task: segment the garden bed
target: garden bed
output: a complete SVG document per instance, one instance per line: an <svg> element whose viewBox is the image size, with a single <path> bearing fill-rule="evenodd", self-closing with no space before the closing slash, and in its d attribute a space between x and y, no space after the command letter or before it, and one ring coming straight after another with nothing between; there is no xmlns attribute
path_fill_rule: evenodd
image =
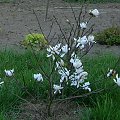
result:
<svg viewBox="0 0 120 120"><path fill-rule="evenodd" d="M0 54L0 83L1 81L0 90L0 119L7 120L9 119L14 120L29 120L27 119L36 120L51 120L65 120L77 120L79 119L84 120L89 119L94 120L98 119L99 120L103 119L108 120L120 120L119 103L120 99L118 97L120 94L119 84L117 81L115 82L116 73L120 74L120 46L100 45L96 43L87 55L81 54L84 53L88 50L86 49L80 48L80 54L72 55L73 54L67 54L71 50L74 48L74 43L70 50L65 46L58 44L60 51L55 51L50 49L47 49L50 53L46 55L47 42L45 42L45 48L39 51L34 51L30 45L30 49L26 50L20 46L21 41L26 40L28 45L30 44L29 40L33 40L31 45L35 45L38 41L38 37L44 39L44 37L41 32L45 32L45 38L49 33L51 26L51 19L55 18L53 22L54 24L53 28L51 31L51 36L53 36L57 32L57 36L53 39L52 37L48 38L53 41L50 44L55 45L58 39L63 40L64 36L61 32L59 25L60 25L66 36L68 37L70 30L68 23L70 20L72 24L75 24L75 16L78 15L81 5L77 3L72 4L75 15L70 7L67 6L70 4L60 0L51 0L48 15L45 22L46 2L42 0L38 1L39 0L29 2L29 0L25 0L21 1L17 1L13 3L0 3L0 43L1 41L0 49L1 47ZM92 4L86 9L88 10L92 8L95 9L95 8L99 9L100 13L99 19L92 16L94 18L90 25L95 24L94 34L112 26L113 24L118 25L120 17L120 4ZM70 81L65 81L66 87L56 86L61 88L56 91L54 85L59 84L59 81L61 73L56 71L56 69L61 69L61 65L57 68L57 65L54 61L54 54L57 60L63 57L55 55L59 53L62 55L66 55L64 59L66 59L65 64L62 66L64 71L66 66L71 73L69 74L76 76L82 73L74 74L74 72L80 72L79 69L81 69L84 74L83 80L87 78L87 83L90 85L84 86L83 82L78 84L77 87L72 85L72 78L68 75ZM107 73L111 69L115 69L115 72L113 72L111 78L107 77ZM87 43L85 47L93 46L94 41ZM36 73L40 73L36 75L41 75L42 72L44 77L42 77L39 79L35 77ZM67 59L69 55L71 55L70 59L74 59L69 65ZM78 62L79 61L78 65L80 65L79 67L74 64L77 58ZM57 25L55 21L57 19L60 24ZM39 33L41 34L35 34L27 35L31 33ZM55 72L52 72L56 64ZM77 48L75 42L75 48L78 53ZM49 105L51 105L51 112L49 109ZM53 56L53 61L49 57ZM36 35L36 39L32 36ZM78 43L79 47L83 44L79 44ZM74 58L75 55L79 55L78 56ZM46 72L49 75L45 75ZM52 100L52 106L51 103L51 98ZM65 87L64 91L62 89Z"/></svg>

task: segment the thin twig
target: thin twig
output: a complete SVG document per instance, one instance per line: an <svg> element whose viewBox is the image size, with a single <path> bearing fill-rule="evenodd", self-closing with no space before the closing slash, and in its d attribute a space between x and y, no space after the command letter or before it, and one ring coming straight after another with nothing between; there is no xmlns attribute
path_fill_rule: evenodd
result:
<svg viewBox="0 0 120 120"><path fill-rule="evenodd" d="M59 23L56 17L54 16L53 16L61 32L64 38L64 39L66 42L67 44L67 39Z"/></svg>
<svg viewBox="0 0 120 120"><path fill-rule="evenodd" d="M77 25L77 18L74 11L72 6L70 2L69 4L71 9L75 20L76 22Z"/></svg>
<svg viewBox="0 0 120 120"><path fill-rule="evenodd" d="M45 19L46 22L48 14L49 2L51 0L47 0L46 10Z"/></svg>
<svg viewBox="0 0 120 120"><path fill-rule="evenodd" d="M81 95L69 97L62 99L58 99L53 101L62 101L71 100L79 98L87 97L91 95L100 93L106 90L108 90L112 88L110 87L108 88L95 90L89 93L86 93ZM113 84L112 87L114 86Z"/></svg>
<svg viewBox="0 0 120 120"><path fill-rule="evenodd" d="M50 25L50 30L46 38L47 40L50 35L52 31L53 25L54 25L52 21L51 27Z"/></svg>
<svg viewBox="0 0 120 120"><path fill-rule="evenodd" d="M46 41L48 42L48 41L44 33L40 23L39 20L39 19L34 9L33 8L33 13L35 16L39 26L39 28L43 35Z"/></svg>
<svg viewBox="0 0 120 120"><path fill-rule="evenodd" d="M49 42L50 44L54 38L55 40L56 33L56 31L50 39Z"/></svg>
<svg viewBox="0 0 120 120"><path fill-rule="evenodd" d="M94 24L92 25L91 26L85 33L83 32L81 36L87 35L87 32L89 36L93 31L93 27L96 25Z"/></svg>
<svg viewBox="0 0 120 120"><path fill-rule="evenodd" d="M78 34L77 29L78 31L79 27L80 20L83 10L82 12L83 8L83 4L82 7L81 7L79 15L77 21L76 26L74 32L74 34L73 35L78 38L78 36L75 36L77 31Z"/></svg>
<svg viewBox="0 0 120 120"><path fill-rule="evenodd" d="M86 53L84 54L79 58L81 59L86 55L87 55L92 48L94 44L92 44L87 51L88 52L84 52Z"/></svg>

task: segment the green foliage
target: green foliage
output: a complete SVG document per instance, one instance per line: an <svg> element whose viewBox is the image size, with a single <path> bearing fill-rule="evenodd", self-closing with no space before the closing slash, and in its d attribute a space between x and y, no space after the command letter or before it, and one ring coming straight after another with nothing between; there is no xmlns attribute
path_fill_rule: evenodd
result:
<svg viewBox="0 0 120 120"><path fill-rule="evenodd" d="M116 109L114 104L112 100L113 99L111 99L107 96L103 97L101 100L100 98L98 99L97 100L96 106L92 112L91 115L91 119L92 119L96 120L94 119L98 120L96 119L101 120L99 119L106 120L113 120L116 116L115 111L116 113Z"/></svg>
<svg viewBox="0 0 120 120"><path fill-rule="evenodd" d="M22 54L20 54L12 52L6 52L8 51L2 52L0 50L0 62L1 60L0 67L0 78L5 81L4 85L0 87L0 111L2 114L0 115L0 119L6 120L6 114L8 117L7 111L13 109L13 107L17 104L21 102L20 98L24 98L25 99L32 96L36 99L46 99L48 95L48 81L45 80L45 77L43 82L38 82L34 80L33 75L33 74L40 73L42 74L42 70L41 72L40 68L41 63L46 73L51 73L50 65L51 61L48 59L46 59L46 53L43 51L39 52L41 53L36 53L37 61L33 54L29 51ZM83 61L84 66L87 71L88 73L89 71L88 81L90 81L92 90L101 87L99 88L106 87L103 85L100 86L101 81L102 82L107 80L104 78L104 76L102 77L99 76L107 71L108 67L112 68L116 62L118 58L114 56L110 55L104 55L106 56L102 56L91 58L85 58ZM120 93L120 91L116 90L112 93L112 101L113 103L109 102L106 102L107 106L111 105L110 112L112 111L114 104L119 105L120 98L119 100L118 96ZM104 105L103 104L105 101L104 97L99 100L103 101L104 102L99 104L101 108L98 109L96 104L95 106L88 114L91 116L96 115L96 117L101 109L101 113ZM14 76L9 78L5 76L4 69L11 69L14 68L15 70ZM70 96L72 96L73 93L76 89L72 87L69 87L65 89L64 94L65 92L65 97ZM81 89L77 91L79 92L75 92L74 95L77 95L84 94L85 90L84 93ZM60 80L58 74L54 73L55 74L53 79L57 80L56 81L56 82ZM98 84L91 84L96 80L100 77L100 81ZM86 98L86 102L84 98L85 104L90 104L88 103L92 101L88 98ZM113 80L108 80L106 81L111 81L113 84ZM117 108L115 112L119 112ZM55 97L57 98L61 96L60 95ZM118 66L118 71L120 68L120 66ZM83 99L79 99L79 101L81 100ZM106 111L106 115L107 117L107 113ZM107 112L107 107L106 110Z"/></svg>
<svg viewBox="0 0 120 120"><path fill-rule="evenodd" d="M83 111L83 117L82 117L82 120L113 120L114 119L114 120L119 120L120 119L120 110L119 109L120 109L120 107L117 101L116 101L116 98L112 96L110 93L107 93L98 97L98 96L96 97L96 102L94 102L93 108L86 108L86 110L85 111ZM117 90L114 90L114 93L116 91L117 93L118 93L118 95L120 95L120 89L119 90L117 89ZM119 92L117 92L117 90L118 90ZM87 114L87 116L85 116ZM118 97L119 100L120 100Z"/></svg>
<svg viewBox="0 0 120 120"><path fill-rule="evenodd" d="M27 48L31 48L31 47L36 50L40 50L45 48L47 45L48 44L43 34L34 33L30 34L29 34L25 36L25 39L20 43Z"/></svg>
<svg viewBox="0 0 120 120"><path fill-rule="evenodd" d="M112 28L108 28L101 32L96 34L96 40L99 44L112 45L120 45L120 27L110 27Z"/></svg>
<svg viewBox="0 0 120 120"><path fill-rule="evenodd" d="M4 81L4 83L1 87L0 85L0 112L4 113L0 115L0 120L8 120L6 117L7 114L9 110L13 111L13 107L20 103L21 103L21 98L23 99L33 95L35 99L40 98L46 98L47 94L46 93L47 87L48 89L47 83L40 83L34 80L33 78L33 74L41 72L38 64L36 60L31 52L28 52L24 54L19 54L14 52L10 52L6 51L2 52L0 50L0 62L1 60L0 67L1 67L0 71L0 75L1 81ZM46 58L45 54L41 51L42 52L38 55L37 53L37 60L44 64L46 63ZM13 68L15 69L15 73L13 77L6 77L4 71L6 69L10 69ZM50 71L47 68L45 64L46 70ZM10 118L8 119L10 120ZM12 118L11 120L13 120Z"/></svg>

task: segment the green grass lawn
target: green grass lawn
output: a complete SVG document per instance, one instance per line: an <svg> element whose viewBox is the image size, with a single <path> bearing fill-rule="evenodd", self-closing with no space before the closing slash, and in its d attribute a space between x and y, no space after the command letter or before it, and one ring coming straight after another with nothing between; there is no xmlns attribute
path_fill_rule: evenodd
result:
<svg viewBox="0 0 120 120"><path fill-rule="evenodd" d="M33 74L36 73L43 73L40 69L40 65L42 65L42 67L45 71L49 73L50 71L49 65L51 61L47 58L45 52L36 53L36 57L30 51L21 54L16 52L8 51L0 51L0 77L2 81L3 79L5 83L0 87L0 120L16 120L17 118L17 111L19 114L19 109L16 110L16 106L17 106L23 102L21 98L27 99L27 97L34 96L35 100L42 99L40 100L46 99L48 87L48 83L46 82L40 83L36 82L33 78ZM120 120L120 103L119 105L120 97L120 89L116 84L115 87L100 94L98 94L92 95L87 98L84 99L85 104L88 106L83 112L83 120ZM110 79L106 78L106 75L108 68L113 68L118 58L118 57L113 55L107 54L108 55L104 55L93 57L86 57L82 59L83 64L84 68L89 74L88 79L91 83L91 89L93 90L97 88L97 89L109 87L114 83L112 79ZM12 69L13 67L15 71L13 77L6 77L4 71L6 69ZM71 94L72 88L67 88L70 89L65 91L66 97ZM116 70L120 70L120 63L116 66ZM56 74L53 79L57 80L58 76ZM118 71L119 73L120 75L120 71ZM80 92L76 93L79 94ZM79 104L78 100L77 101ZM9 114L11 113L12 115Z"/></svg>

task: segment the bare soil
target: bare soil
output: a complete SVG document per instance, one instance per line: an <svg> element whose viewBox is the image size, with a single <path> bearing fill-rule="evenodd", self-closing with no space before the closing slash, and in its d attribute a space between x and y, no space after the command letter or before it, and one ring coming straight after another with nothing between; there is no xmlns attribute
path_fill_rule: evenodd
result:
<svg viewBox="0 0 120 120"><path fill-rule="evenodd" d="M18 116L17 119L18 120L80 120L80 116L81 118L83 108L80 106L72 102L68 101L66 102L57 102L52 105L51 110L51 117L47 115L47 104L43 102L37 103L31 104L33 103L26 103L19 106L19 110L21 111Z"/></svg>
<svg viewBox="0 0 120 120"><path fill-rule="evenodd" d="M47 21L45 21L45 17L47 0L16 0L15 3L0 3L0 47L9 46L7 47L19 46L20 41L22 41L26 35L30 33L41 33L38 23L34 14L33 15L33 11L34 9L38 17L43 30L43 31L46 35L49 34L51 22L52 21L50 21L53 17L54 14L60 23L63 29L67 31L68 27L68 24L66 24L66 19L68 19L74 22L74 19L73 14L70 8L70 4L65 2L62 0L50 0L48 16ZM99 17L94 19L92 22L95 23L95 27L93 31L98 32L104 29L113 25L120 25L120 4L116 3L112 4L92 4L88 6L88 10L92 8L93 9L97 8L100 12L101 13ZM120 54L120 47L118 46L113 46L108 48L107 46L95 45L93 49L92 48L92 53L99 52L107 52L111 51L114 53ZM77 16L80 10L81 5L78 3L72 3L72 5L76 15ZM52 30L51 35L51 36L56 32L59 37L61 34L59 29L57 25L55 24ZM52 40L55 42L57 38ZM103 48L105 49L100 49Z"/></svg>

